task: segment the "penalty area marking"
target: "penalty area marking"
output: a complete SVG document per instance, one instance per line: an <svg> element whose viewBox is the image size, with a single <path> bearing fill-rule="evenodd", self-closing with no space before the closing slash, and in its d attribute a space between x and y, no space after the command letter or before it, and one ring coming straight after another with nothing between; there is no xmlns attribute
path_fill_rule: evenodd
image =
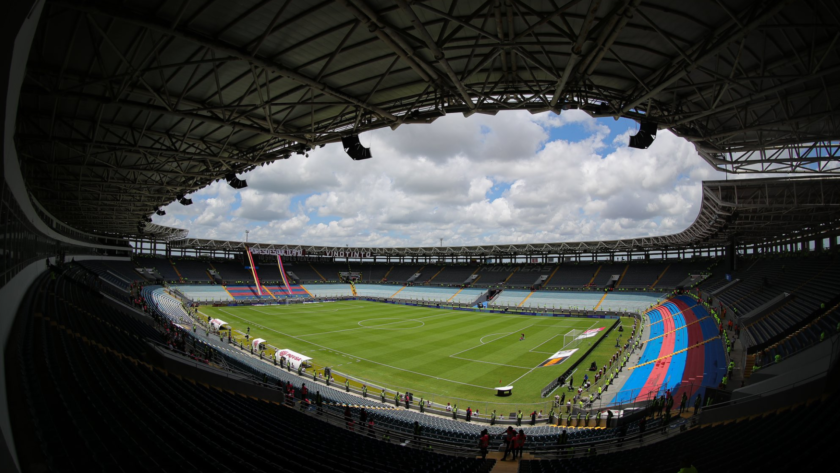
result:
<svg viewBox="0 0 840 473"><path fill-rule="evenodd" d="M482 345L486 343L490 343L494 341L509 335L516 332L510 332L508 333L497 333L486 335L480 338L480 344ZM488 337L494 336L495 335L501 335L501 337L488 341L490 342L485 342L484 339Z"/></svg>
<svg viewBox="0 0 840 473"><path fill-rule="evenodd" d="M499 333L486 335L480 339L481 344L449 356L451 358L480 363L523 369L532 371L536 368L518 366L479 360L461 357L456 355L473 349L500 339L512 334L517 333L517 331L507 333ZM529 353L545 354L550 355L555 352L545 352L535 351L535 349L544 344L547 343L561 334L556 334L546 341L530 350ZM483 342L484 338L495 335L502 335L502 336L488 342Z"/></svg>
<svg viewBox="0 0 840 473"><path fill-rule="evenodd" d="M541 366L537 365L522 375L518 378L507 384L510 385L514 385L515 382L518 381L526 376ZM597 319L587 330L591 329L600 322ZM565 346L562 348L566 348ZM603 334L602 337L604 336Z"/></svg>

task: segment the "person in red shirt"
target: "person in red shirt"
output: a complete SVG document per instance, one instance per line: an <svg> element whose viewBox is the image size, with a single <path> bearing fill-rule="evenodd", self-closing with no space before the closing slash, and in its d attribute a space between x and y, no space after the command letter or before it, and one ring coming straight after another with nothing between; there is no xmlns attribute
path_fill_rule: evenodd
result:
<svg viewBox="0 0 840 473"><path fill-rule="evenodd" d="M521 459L526 439L525 431L520 429L515 439L516 445L516 449L514 453L514 459L518 457Z"/></svg>
<svg viewBox="0 0 840 473"><path fill-rule="evenodd" d="M484 429L481 434L479 441L479 446L482 458L482 460L485 460L488 451L490 438L487 429Z"/></svg>
<svg viewBox="0 0 840 473"><path fill-rule="evenodd" d="M515 456L515 438L516 434L513 428L509 426L504 435L505 451L502 460L503 461L507 460L508 452Z"/></svg>

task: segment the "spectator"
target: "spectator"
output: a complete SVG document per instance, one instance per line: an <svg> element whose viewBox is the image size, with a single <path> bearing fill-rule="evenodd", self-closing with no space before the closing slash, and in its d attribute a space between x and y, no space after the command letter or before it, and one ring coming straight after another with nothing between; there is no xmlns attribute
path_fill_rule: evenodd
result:
<svg viewBox="0 0 840 473"><path fill-rule="evenodd" d="M515 438L516 434L513 427L509 426L504 434L503 440L505 445L505 451L502 460L503 461L507 460L508 453L510 453L515 457L515 452L513 451L515 447Z"/></svg>
<svg viewBox="0 0 840 473"><path fill-rule="evenodd" d="M517 436L515 440L516 444L516 449L514 455L514 460L517 456L521 459L526 439L526 434L525 436L524 430L520 429Z"/></svg>
<svg viewBox="0 0 840 473"><path fill-rule="evenodd" d="M489 446L489 435L487 429L484 429L481 433L479 441L479 447L482 459L485 461Z"/></svg>

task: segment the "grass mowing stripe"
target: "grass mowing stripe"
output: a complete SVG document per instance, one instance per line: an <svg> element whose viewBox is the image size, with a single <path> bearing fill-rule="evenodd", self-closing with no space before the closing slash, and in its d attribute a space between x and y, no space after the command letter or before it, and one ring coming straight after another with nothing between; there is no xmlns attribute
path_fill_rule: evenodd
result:
<svg viewBox="0 0 840 473"><path fill-rule="evenodd" d="M608 324L608 320L564 318L473 312L357 301L335 303L249 307L201 308L202 314L230 320L234 328L245 332L246 324L251 330L251 337L263 338L273 345L294 350L312 357L316 365L339 367L341 372L375 385L412 392L445 404L447 399L483 407L533 404L543 408L540 392L543 387L562 373L575 357L556 366L537 368L549 355L562 348L562 335L573 329L584 329ZM514 396L501 403L493 395L493 388L512 379L516 380ZM589 344L601 338L594 337L580 342ZM526 340L518 340L524 331ZM602 350L597 346L593 354Z"/></svg>
<svg viewBox="0 0 840 473"><path fill-rule="evenodd" d="M494 390L490 387L480 386L439 377L437 377L401 368L356 356L351 354L333 350L335 352L347 356L360 359L368 362L380 365L397 370L409 372L417 375L424 376L453 383L461 384L478 388ZM297 339L312 345L328 349L328 347L312 342L304 340L292 335L284 333L274 329L268 328L247 319L237 316L222 309L223 312L227 313L233 317L256 326L272 331L285 336Z"/></svg>

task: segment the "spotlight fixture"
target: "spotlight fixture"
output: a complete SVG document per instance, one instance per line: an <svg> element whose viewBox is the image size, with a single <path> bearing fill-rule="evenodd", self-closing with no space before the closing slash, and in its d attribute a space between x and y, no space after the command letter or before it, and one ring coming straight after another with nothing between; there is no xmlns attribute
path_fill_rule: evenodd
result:
<svg viewBox="0 0 840 473"><path fill-rule="evenodd" d="M165 211L161 209L157 209L155 212L157 215L162 216L166 215L166 213Z"/></svg>
<svg viewBox="0 0 840 473"><path fill-rule="evenodd" d="M153 222L152 221L151 217L145 216L143 216L142 219L142 221L149 223Z"/></svg>
<svg viewBox="0 0 840 473"><path fill-rule="evenodd" d="M345 152L354 160L362 160L371 158L372 156L370 149L361 145L358 135L352 135L347 137L342 137L342 142Z"/></svg>
<svg viewBox="0 0 840 473"><path fill-rule="evenodd" d="M186 197L182 194L177 194L176 196L176 200L182 205L187 206L193 204L192 199L184 198Z"/></svg>
<svg viewBox="0 0 840 473"><path fill-rule="evenodd" d="M635 135L630 137L629 147L640 149L647 149L654 141L657 131L657 127L656 123L645 121L641 121L639 132Z"/></svg>
<svg viewBox="0 0 840 473"><path fill-rule="evenodd" d="M241 180L237 178L235 173L230 173L225 175L225 178L230 186L235 189L241 189L247 187L247 183L246 180Z"/></svg>

